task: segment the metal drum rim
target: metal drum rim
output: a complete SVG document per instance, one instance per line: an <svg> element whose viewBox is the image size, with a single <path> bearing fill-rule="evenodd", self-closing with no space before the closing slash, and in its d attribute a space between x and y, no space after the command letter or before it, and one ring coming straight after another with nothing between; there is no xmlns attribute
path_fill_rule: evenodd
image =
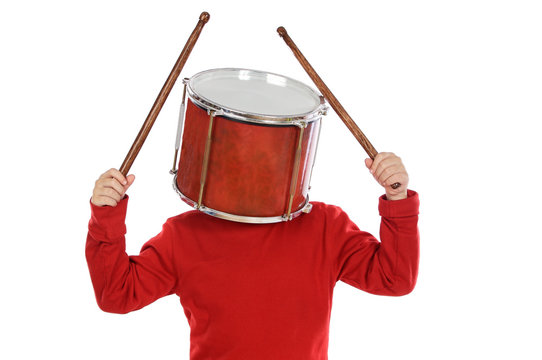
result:
<svg viewBox="0 0 542 360"><path fill-rule="evenodd" d="M300 81L286 76L266 71L242 68L216 68L200 72L187 79L187 94L191 100L202 108L217 112L217 115L243 121L262 124L278 126L299 126L319 120L327 112L327 108L324 97L318 94L314 89ZM193 81L199 77L215 71L246 71L250 73L265 74L273 75L301 85L314 94L320 100L320 104L312 111L305 113L292 116L267 115L237 110L214 102L197 93L193 88Z"/></svg>

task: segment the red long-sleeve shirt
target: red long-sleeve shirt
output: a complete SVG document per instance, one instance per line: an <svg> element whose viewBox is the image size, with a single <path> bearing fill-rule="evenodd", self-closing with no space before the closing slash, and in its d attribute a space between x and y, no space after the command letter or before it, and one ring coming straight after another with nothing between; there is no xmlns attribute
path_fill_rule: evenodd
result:
<svg viewBox="0 0 542 360"><path fill-rule="evenodd" d="M273 224L245 224L218 219L197 211L190 211L167 220L159 234L147 242L137 257L125 254L125 218L128 200L124 199L115 207L93 207L86 246L87 261L98 304L103 311L124 313L139 309L166 295L175 294L179 296L191 329L190 360L214 359L282 359L327 359L329 324L334 285L339 280L373 294L399 296L411 292L416 282L419 256L419 236L417 226L419 201L417 193L409 190L407 199L392 202L380 197L379 210L382 217L379 242L375 237L359 229L340 208L314 201L311 214L304 214L292 221Z"/></svg>

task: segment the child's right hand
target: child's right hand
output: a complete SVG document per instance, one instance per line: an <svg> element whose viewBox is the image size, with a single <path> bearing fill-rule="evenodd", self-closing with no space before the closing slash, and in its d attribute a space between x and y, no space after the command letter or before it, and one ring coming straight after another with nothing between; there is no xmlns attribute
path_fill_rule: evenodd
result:
<svg viewBox="0 0 542 360"><path fill-rule="evenodd" d="M116 206L120 200L124 197L127 190L135 180L135 175L129 175L125 178L122 173L116 169L112 168L100 176L96 182L91 200L91 203L97 206Z"/></svg>

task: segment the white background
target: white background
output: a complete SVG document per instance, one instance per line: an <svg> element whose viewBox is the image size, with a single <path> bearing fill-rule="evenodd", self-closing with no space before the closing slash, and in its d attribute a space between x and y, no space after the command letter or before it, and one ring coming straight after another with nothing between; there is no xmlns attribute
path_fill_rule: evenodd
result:
<svg viewBox="0 0 542 360"><path fill-rule="evenodd" d="M110 167L119 167L203 9L212 14L181 75L185 77L216 67L243 67L275 72L313 84L275 30L282 24L317 71L379 151L393 151L402 157L411 177L411 187L420 193L421 264L417 288L408 297L390 298L368 295L340 282L336 287L332 314L329 359L465 359L494 358L541 359L541 311L541 207L540 133L542 82L542 11L537 1L271 1L3 1L0 6L0 132L1 180L0 322L2 330L1 359L189 359L189 327L176 296L164 298L142 310L124 316L101 313L95 302L84 254L90 195L96 178ZM177 114L182 89L176 84L131 171L137 178L130 192L127 252L135 255L145 241L159 231L166 218L190 209L172 191L170 174ZM378 234L377 198L383 191L363 167L364 152L333 111L325 119L312 184L311 199L340 205L362 229Z"/></svg>

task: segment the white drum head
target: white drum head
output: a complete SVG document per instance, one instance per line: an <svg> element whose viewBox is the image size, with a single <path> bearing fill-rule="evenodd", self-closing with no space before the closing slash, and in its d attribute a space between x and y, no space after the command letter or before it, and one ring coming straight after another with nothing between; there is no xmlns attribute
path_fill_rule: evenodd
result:
<svg viewBox="0 0 542 360"><path fill-rule="evenodd" d="M227 115L244 120L265 120L275 122L287 122L293 119L309 121L315 120L322 114L324 107L324 101L313 89L298 81L284 76L261 71L230 68L208 70L195 75L188 81L188 92L191 99L204 108L223 111Z"/></svg>

